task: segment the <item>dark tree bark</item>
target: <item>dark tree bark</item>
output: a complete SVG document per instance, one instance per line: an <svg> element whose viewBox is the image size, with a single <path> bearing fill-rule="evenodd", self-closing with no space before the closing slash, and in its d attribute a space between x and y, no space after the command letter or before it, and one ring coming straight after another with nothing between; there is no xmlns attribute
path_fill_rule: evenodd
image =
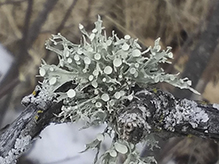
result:
<svg viewBox="0 0 219 164"><path fill-rule="evenodd" d="M130 126L133 128L133 133L130 133L130 136L124 136L124 138L128 138L129 141L136 140L135 136L140 134L139 132L143 129L135 128L135 124L139 124L139 128L143 126L146 128L142 131L148 131L149 133L153 133L162 134L161 137L165 137L169 138L173 136L184 136L190 134L200 137L205 138L210 138L219 141L219 105L215 104L204 104L190 100L186 99L176 99L172 94L159 90L155 92L152 90L143 90L136 93L137 99L132 101L127 108L125 112L121 114L118 124L122 127L121 134L125 134L124 132L129 130ZM133 118L133 124L134 125L129 125L126 130L126 121L123 119L132 118L134 113L139 114L139 118L146 121L138 123Z"/></svg>
<svg viewBox="0 0 219 164"><path fill-rule="evenodd" d="M136 143L144 139L147 134L154 133L164 138L169 138L173 136L182 136L190 134L205 138L209 138L219 141L219 105L215 104L203 104L193 101L185 99L177 99L169 93L158 90L145 89L136 92L135 97L118 116L117 122L114 123L118 125L118 136L122 139L126 140L130 142ZM30 103L27 107L15 121L0 131L0 163L6 164L9 163L15 163L16 159L26 151L33 141L44 128L52 122L60 123L60 118L58 118L53 114L57 114L61 111L62 102L53 105L52 102L45 102L45 100L40 100L38 104L34 103ZM42 107L42 104L47 104Z"/></svg>
<svg viewBox="0 0 219 164"><path fill-rule="evenodd" d="M219 16L218 18L219 12L219 1L215 0L213 10L209 19L206 30L202 33L200 40L200 41L195 48L191 53L188 63L186 65L185 69L182 74L182 77L187 77L193 82L191 87L195 88L212 55L218 44L219 32ZM175 93L173 94L180 98L188 98L190 97L192 93L191 92L186 90L180 91L178 90L180 89L176 89Z"/></svg>
<svg viewBox="0 0 219 164"><path fill-rule="evenodd" d="M20 116L9 125L0 130L0 163L3 164L12 164L16 163L17 159L26 151L27 151L29 147L41 131L52 122L55 120L54 114L60 113L60 109L63 102L59 102L61 103L48 105L48 109L44 109L43 113L38 113L43 111L36 104L32 104L28 105L24 111L20 114Z"/></svg>

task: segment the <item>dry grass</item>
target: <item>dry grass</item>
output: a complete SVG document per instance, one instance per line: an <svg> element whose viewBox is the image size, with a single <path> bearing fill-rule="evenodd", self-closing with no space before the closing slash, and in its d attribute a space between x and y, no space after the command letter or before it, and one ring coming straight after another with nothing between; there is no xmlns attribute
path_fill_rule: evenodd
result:
<svg viewBox="0 0 219 164"><path fill-rule="evenodd" d="M184 29L188 34L194 32L201 20L205 20L207 14L210 0L201 0L197 1L193 0L148 0L123 0L119 1L113 0L109 1L105 0L94 0L90 1L86 0L79 0L77 3L63 29L61 32L70 39L78 38L79 34L78 27L78 23L89 24L94 21L97 14L103 15L105 24L109 28L116 28L123 33L129 33L143 41L147 45L147 39L154 39L160 36L165 45L170 44L172 40L180 37L180 32ZM6 47L22 37L22 31L27 5L27 0L15 5L9 4L0 6L0 13L1 17L0 22L0 40ZM37 42L32 46L42 49L45 38L48 38L52 33L56 32L56 29L60 24L68 8L71 4L73 0L67 0L63 1L58 1L53 11L49 15L48 19L43 26ZM38 13L42 10L45 0L35 0L31 17L31 22L33 22L38 15Z"/></svg>
<svg viewBox="0 0 219 164"><path fill-rule="evenodd" d="M184 31L189 35L193 33L198 27L201 21L205 20L209 9L210 1L206 0L136 0L119 0L78 0L69 17L60 32L70 40L77 42L79 41L80 35L77 24L82 23L89 29L93 28L93 23L96 19L97 15L100 14L108 31L115 30L122 36L124 34L128 34L136 38L138 38L142 45L146 47L153 44L154 39L161 36L162 45L165 46L170 45L174 43L178 46L180 46L181 40L181 32ZM35 79L33 78L37 72L37 68L41 62L41 58L46 58L49 63L54 61L55 55L49 55L45 50L44 45L45 41L53 34L58 32L57 29L60 25L70 5L72 4L73 0L67 0L63 1L59 0L45 22L35 42L28 50L30 57L26 63L19 68L20 70L21 77L25 77L24 80L21 84L26 86L17 86L18 94L20 91L20 87L35 86ZM18 47L18 42L22 37L25 16L27 9L28 0L24 0L19 3L4 4L5 0L0 0L0 40L1 44L5 45L12 54L16 56L18 51L23 47ZM43 9L45 0L34 0L30 23L30 26L38 16L39 12ZM23 94L27 94L25 90Z"/></svg>
<svg viewBox="0 0 219 164"><path fill-rule="evenodd" d="M208 14L211 1L207 0L78 0L63 28L60 32L71 41L78 42L81 34L79 33L78 26L79 23L84 24L86 28L91 29L98 14L102 16L105 25L108 31L115 30L121 36L125 34L129 34L133 37L138 38L141 44L146 47L152 45L154 41L157 37L161 37L162 46L172 45L173 46L179 47L183 45L182 32L186 33L188 37L195 33L198 30L202 30L205 26L205 21ZM60 25L70 5L72 4L73 0L59 0L52 11L49 15L33 45L28 50L30 58L28 61L19 68L20 72L20 80L24 79L14 90L11 102L14 106L18 106L23 95L29 94L31 89L36 85L35 75L37 74L38 68L41 62L41 58L45 58L48 63L54 62L55 55L48 54L48 51L45 51L44 44L47 39L53 34L58 33L57 29ZM0 43L4 45L14 56L18 55L18 51L24 47L19 47L18 42L22 37L24 25L24 20L27 9L28 0L24 0L19 3L4 4L7 0L0 0ZM34 3L30 23L31 25L38 16L39 12L43 9L43 5L46 0L34 0ZM179 60L178 66L185 63L184 59ZM211 89L209 93L212 93L212 86L211 83L206 87ZM205 92L204 94L207 99L209 95ZM15 2L20 0L11 0ZM214 99L211 101L218 101Z"/></svg>
<svg viewBox="0 0 219 164"><path fill-rule="evenodd" d="M147 39L154 39L161 36L164 45L170 44L173 39L180 39L180 32L183 30L189 34L195 31L201 20L205 20L207 13L208 13L209 1L205 0L196 1L192 0L184 0L186 1L178 0L164 0L160 1L148 0L142 1L144 0L138 0L134 1L130 0L123 0L121 4L113 4L115 6L111 12L115 15L114 19L115 25L119 24L127 31L132 33L141 40L146 41L144 42L147 46ZM125 31L122 28L121 31Z"/></svg>

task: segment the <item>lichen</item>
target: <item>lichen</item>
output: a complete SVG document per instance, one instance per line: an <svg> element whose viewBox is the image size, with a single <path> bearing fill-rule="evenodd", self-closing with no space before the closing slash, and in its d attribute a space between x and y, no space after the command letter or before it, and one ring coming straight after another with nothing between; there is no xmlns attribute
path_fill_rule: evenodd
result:
<svg viewBox="0 0 219 164"><path fill-rule="evenodd" d="M202 109L201 109L195 101L187 100L188 99L183 99L177 103L174 109L175 109L170 112L167 110L163 112L166 113L165 122L165 128L172 131L175 131L175 126L184 123L188 123L193 127L191 128L196 128L201 123L206 123L209 119L208 114ZM184 129L185 131L185 128Z"/></svg>
<svg viewBox="0 0 219 164"><path fill-rule="evenodd" d="M213 108L217 109L218 111L219 109L219 104L213 104Z"/></svg>
<svg viewBox="0 0 219 164"><path fill-rule="evenodd" d="M186 88L196 93L191 87L191 82L188 78L180 79L177 74L168 74L160 67L160 63L164 63L171 64L170 60L173 56L170 46L165 50L161 50L159 43L160 39L156 39L154 46L150 47L143 51L137 40L132 38L128 35L125 35L124 38L119 38L113 31L111 36L107 37L100 17L98 17L93 30L89 34L80 23L79 28L82 33L82 39L80 44L75 44L69 41L60 34L53 35L51 39L46 42L46 48L56 53L60 62L56 65L49 65L44 60L39 70L39 75L43 77L43 82L41 82L40 95L41 99L47 100L49 99L58 102L63 100L63 104L61 111L58 115L64 122L67 118L74 122L81 119L87 122L87 127L106 122L112 130L108 132L110 136L111 131L120 132L119 127L115 122L124 110L125 102L133 100L134 92L132 88L137 85L144 89L152 84L156 84L160 82L165 82L182 89ZM136 163L143 163L136 155L135 151L130 149L130 144L125 144L132 156L126 160L137 161ZM117 149L109 154L105 153L104 160L111 154L111 157L116 156ZM67 83L69 88L66 90L59 89ZM146 122L142 124L145 126L149 133L150 126ZM132 117L141 118L133 113ZM123 122L125 125L129 122ZM136 138L137 139L141 140L143 138ZM122 131L125 132L124 128Z"/></svg>
<svg viewBox="0 0 219 164"><path fill-rule="evenodd" d="M46 48L57 53L59 60L59 65L48 65L44 61L39 70L40 76L44 77L42 84L42 90L45 91L48 97L54 97L58 101L64 100L64 105L59 116L65 119L70 118L75 122L75 115L80 114L78 117L82 114L85 116L90 118L97 111L103 111L107 114L115 114L119 113L125 100L131 100L133 97L132 87L136 84L144 88L151 84L155 84L161 82L166 82L181 88L187 88L194 91L190 86L192 82L186 78L184 79L179 79L177 75L169 74L165 73L163 69L158 65L161 63L170 63L169 59L173 58L169 47L164 52L159 44L160 39L156 39L154 47L150 47L144 51L141 50L141 46L137 43L137 39L134 39L127 35L123 38L119 39L113 31L112 36L107 37L103 27L100 17L98 17L98 21L95 23L95 27L91 33L86 32L82 24L78 26L82 33L82 40L80 44L74 44L69 41L60 34L56 35L46 43ZM72 82L72 88L65 92L56 92L57 88L70 81Z"/></svg>
<svg viewBox="0 0 219 164"><path fill-rule="evenodd" d="M0 163L3 164L15 164L16 162L16 158L17 160L19 156L28 149L29 146L31 141L31 136L27 135L28 136L25 136L21 138L17 138L15 142L14 148L13 148L8 152L7 156L3 157L0 156Z"/></svg>

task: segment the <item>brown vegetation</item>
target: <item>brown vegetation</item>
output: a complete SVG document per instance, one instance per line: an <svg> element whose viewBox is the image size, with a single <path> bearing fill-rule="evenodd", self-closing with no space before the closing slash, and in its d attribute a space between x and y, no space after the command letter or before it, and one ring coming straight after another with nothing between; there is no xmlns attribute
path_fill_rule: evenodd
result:
<svg viewBox="0 0 219 164"><path fill-rule="evenodd" d="M0 85L0 99L4 90L8 85L15 80L15 85L9 88L6 93L10 93L14 89L10 101L12 106L18 106L22 97L30 92L36 84L35 76L37 73L42 57L49 63L56 62L56 56L45 50L44 44L46 40L50 38L51 34L55 34L59 32L68 39L74 42L79 42L81 34L79 33L78 24L81 23L89 29L93 26L92 22L96 19L98 14L101 15L109 35L111 30L115 30L121 38L124 34L128 34L135 38L139 38L139 41L143 47L147 47L153 44L154 39L161 37L161 44L165 47L169 45L172 46L175 58L174 62L174 67L167 68L167 71L172 72L182 71L190 53L203 30L205 29L207 20L210 17L213 1L205 0L127 0L73 0L57 1L54 7L49 13L39 32L36 39L30 41L34 44L27 43L25 47L21 46L22 39L28 38L28 31L35 27L30 26L39 18L39 13L43 10L46 0L0 0L0 43L4 45L11 53L16 58L20 58L21 62L13 66L18 72L17 82L15 75L8 79L9 82L3 86ZM212 102L219 103L219 99L214 98L219 97L217 92L212 92L212 90L218 90L219 86L217 83L219 69L217 65L218 55L214 55L214 59L210 61L202 77L204 84L207 88L202 89L205 98ZM211 85L213 80L217 85ZM28 8L30 11L29 15L27 14ZM4 104L0 102L2 108ZM25 52L26 54L20 52Z"/></svg>

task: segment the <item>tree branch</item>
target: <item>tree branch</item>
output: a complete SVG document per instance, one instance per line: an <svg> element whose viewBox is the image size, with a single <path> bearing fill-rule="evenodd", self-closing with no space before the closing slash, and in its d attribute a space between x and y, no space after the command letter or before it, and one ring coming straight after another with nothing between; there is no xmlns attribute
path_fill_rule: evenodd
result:
<svg viewBox="0 0 219 164"><path fill-rule="evenodd" d="M209 138L219 140L219 105L215 104L205 104L185 99L176 99L172 94L154 89L147 89L137 91L133 99L118 116L118 120L114 123L118 126L118 137L133 143L137 143L144 139L144 137L151 133L157 134L161 137L165 137L169 138L173 136L179 136L191 134L200 137ZM51 102L46 102L42 99L39 104L33 103L28 105L27 107L15 121L0 131L0 163L14 163L18 157L28 149L32 142L45 127L54 121L59 122L60 118L55 117L55 115L61 112L62 102L51 104ZM40 106L44 103L49 104L45 107Z"/></svg>
<svg viewBox="0 0 219 164"><path fill-rule="evenodd" d="M191 134L199 137L208 138L219 140L219 104L205 104L201 102L196 102L191 100L185 99L176 99L172 94L158 90L143 90L136 93L136 98L132 102L127 108L125 112L120 115L118 124L120 128L120 132L122 139L125 139L131 142L139 142L139 140L149 133L163 134L161 136L162 138L165 135L165 137L169 138L173 136L181 136ZM137 117L135 116L137 112ZM138 125L136 128L136 124Z"/></svg>
<svg viewBox="0 0 219 164"><path fill-rule="evenodd" d="M59 113L60 108L62 103L60 101L60 103L49 106L48 107L43 113L39 113L41 110L37 105L33 104L28 105L26 108L14 122L9 125L8 125L0 131L0 163L3 164L9 164L16 163L16 159L24 153L29 147L32 143L33 141L44 128L52 121L54 117L54 113Z"/></svg>

